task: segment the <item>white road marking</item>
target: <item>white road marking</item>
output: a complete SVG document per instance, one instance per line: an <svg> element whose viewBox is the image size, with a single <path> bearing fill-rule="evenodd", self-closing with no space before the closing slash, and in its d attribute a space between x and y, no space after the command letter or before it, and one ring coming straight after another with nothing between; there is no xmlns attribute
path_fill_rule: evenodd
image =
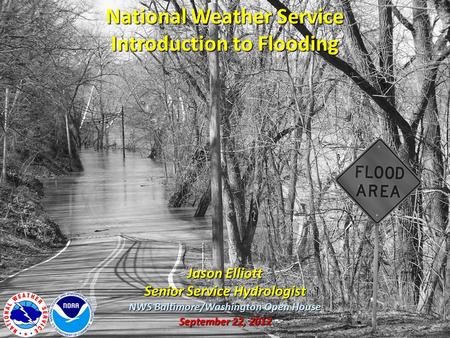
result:
<svg viewBox="0 0 450 338"><path fill-rule="evenodd" d="M173 276L181 262L183 254L183 247L181 243L179 243L179 248L177 258L175 263L171 271L168 275L168 283L171 288L177 288L177 287L173 279ZM182 298L199 302L203 304L207 304L204 301L199 299L186 296L182 293Z"/></svg>
<svg viewBox="0 0 450 338"><path fill-rule="evenodd" d="M41 265L49 262L56 258L64 252L69 246L71 242L71 240L68 240L68 241L63 249L62 249L57 253L53 256L42 262L36 264L30 267L26 268L11 275L0 281L0 283L2 283L9 279L13 278L21 273L32 269Z"/></svg>
<svg viewBox="0 0 450 338"><path fill-rule="evenodd" d="M91 274L92 274L99 268L103 265L105 261L106 261L114 254L121 244L121 236L118 236L118 240L116 246L112 252L110 252L110 254L98 264L93 268L90 270L81 287L82 288L83 288L87 285L91 278Z"/></svg>
<svg viewBox="0 0 450 338"><path fill-rule="evenodd" d="M177 288L173 280L173 276L177 268L181 261L182 254L183 248L181 243L179 243L179 247L178 254L175 264L172 269L168 276L168 282L169 286L173 288Z"/></svg>
<svg viewBox="0 0 450 338"><path fill-rule="evenodd" d="M98 265L93 269L90 273L96 270L96 271L91 281L90 286L90 298L94 311L96 310L97 304L95 294L95 285L99 277L101 272L105 267L109 265L110 262L114 260L117 256L123 249L125 245L125 240L120 236L118 236L118 242L114 250Z"/></svg>

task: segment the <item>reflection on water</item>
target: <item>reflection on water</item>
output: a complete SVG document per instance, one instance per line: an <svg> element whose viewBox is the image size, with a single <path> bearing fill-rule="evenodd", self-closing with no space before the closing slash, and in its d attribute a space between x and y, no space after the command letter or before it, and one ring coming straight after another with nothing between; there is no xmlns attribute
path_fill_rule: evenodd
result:
<svg viewBox="0 0 450 338"><path fill-rule="evenodd" d="M120 233L149 238L177 241L189 235L199 238L209 238L207 219L200 220L192 218L193 212L192 208L178 209L168 209L167 204L167 195L164 185L163 169L160 165L149 159L143 158L137 154L128 154L124 163L121 152L101 152L87 151L82 153L81 157L85 171L68 176L45 181L46 195L44 203L46 209L49 214L61 227L62 231L70 237L82 237L102 234L102 236L113 235Z"/></svg>

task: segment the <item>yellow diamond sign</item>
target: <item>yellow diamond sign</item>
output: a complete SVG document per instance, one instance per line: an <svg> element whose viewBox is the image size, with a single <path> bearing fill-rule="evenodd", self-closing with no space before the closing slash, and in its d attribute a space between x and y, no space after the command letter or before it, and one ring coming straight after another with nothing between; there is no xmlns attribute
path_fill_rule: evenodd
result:
<svg viewBox="0 0 450 338"><path fill-rule="evenodd" d="M378 139L342 173L337 178L337 182L374 222L379 223L419 186L420 181L408 165L404 164L389 146L383 140Z"/></svg>

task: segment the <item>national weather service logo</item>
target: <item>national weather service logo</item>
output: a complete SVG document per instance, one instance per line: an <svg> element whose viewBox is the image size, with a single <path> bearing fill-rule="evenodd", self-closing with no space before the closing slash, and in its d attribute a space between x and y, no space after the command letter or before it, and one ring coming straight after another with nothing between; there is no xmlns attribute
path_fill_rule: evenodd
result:
<svg viewBox="0 0 450 338"><path fill-rule="evenodd" d="M74 337L79 336L86 332L93 320L93 310L87 299L81 294L73 292L69 292L60 296L53 302L50 313L50 319L53 326L58 332L60 334L67 337Z"/></svg>
<svg viewBox="0 0 450 338"><path fill-rule="evenodd" d="M14 335L22 337L30 337L37 334L43 330L48 320L48 309L44 300L34 293L26 292L21 292L11 297L5 305L3 313L3 318L6 326Z"/></svg>

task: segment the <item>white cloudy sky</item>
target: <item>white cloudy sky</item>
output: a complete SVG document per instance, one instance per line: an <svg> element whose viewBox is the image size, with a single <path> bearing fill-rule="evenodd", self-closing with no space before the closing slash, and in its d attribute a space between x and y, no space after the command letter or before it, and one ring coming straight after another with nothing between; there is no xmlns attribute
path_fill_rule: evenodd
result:
<svg viewBox="0 0 450 338"><path fill-rule="evenodd" d="M131 5L131 6L135 6L139 4L140 3L136 0L91 0L92 3L94 3L96 8L97 8L103 13L105 12L107 8L113 8L111 9L118 8L125 8Z"/></svg>
<svg viewBox="0 0 450 338"><path fill-rule="evenodd" d="M84 8L89 9L89 12L82 16L87 20L80 23L83 27L90 26L94 30L102 34L102 32L107 35L113 31L122 30L123 27L120 28L116 26L110 26L106 24L106 11L108 8L115 9L119 8L125 10L131 8L140 8L139 0L66 0L78 5L82 5Z"/></svg>
<svg viewBox="0 0 450 338"><path fill-rule="evenodd" d="M80 0L89 7L93 9L100 20L104 19L106 11L109 8L114 9L118 8L122 9L126 9L129 7L134 7L139 8L140 6L138 0ZM76 1L78 0L73 0Z"/></svg>

